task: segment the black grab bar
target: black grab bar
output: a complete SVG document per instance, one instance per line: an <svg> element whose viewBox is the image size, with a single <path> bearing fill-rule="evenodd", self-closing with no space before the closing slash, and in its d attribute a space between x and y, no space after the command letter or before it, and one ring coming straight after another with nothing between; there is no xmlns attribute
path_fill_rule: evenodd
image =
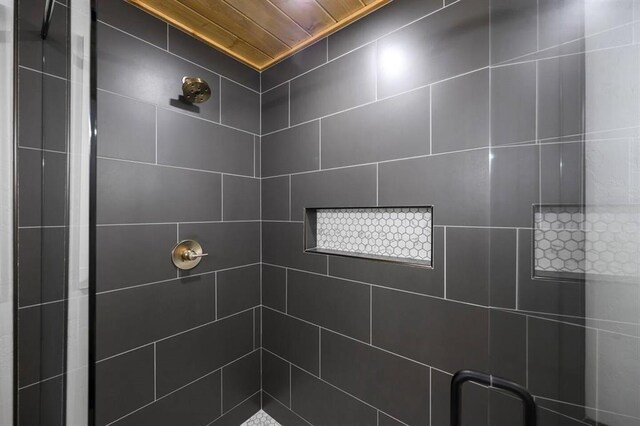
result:
<svg viewBox="0 0 640 426"><path fill-rule="evenodd" d="M469 370L461 370L454 375L451 382L450 426L461 426L462 385L466 382L473 382L499 389L509 392L519 397L523 401L524 426L537 426L536 409L536 404L531 394L523 387L515 383L505 379L493 376L480 372Z"/></svg>

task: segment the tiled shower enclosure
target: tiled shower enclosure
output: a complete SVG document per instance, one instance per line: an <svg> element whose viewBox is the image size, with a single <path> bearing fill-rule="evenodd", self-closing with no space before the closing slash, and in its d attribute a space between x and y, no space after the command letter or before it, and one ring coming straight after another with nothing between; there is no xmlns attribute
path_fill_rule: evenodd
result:
<svg viewBox="0 0 640 426"><path fill-rule="evenodd" d="M121 0L97 0L98 165L97 172L96 425L238 425L270 416L282 425L394 425L449 426L450 380L461 369L479 370L518 383L535 395L539 426L640 426L640 233L640 31L640 2L629 0L397 0L263 72L256 72ZM68 2L57 2L50 43L36 53L32 39L44 0L20 0L19 109L19 256L25 260L19 272L19 424L62 424L64 364L64 259L59 256L66 215L58 202L65 194L66 141L65 112L67 85ZM520 403L502 392L469 383L462 394L464 426L516 426L522 424ZM192 271L177 271L168 259L174 244L185 239L198 240L209 255ZM214 90L209 102L189 106L178 98L184 75L203 77ZM308 246L309 209L315 209L314 244ZM32 250L42 254L42 264L27 267ZM35 116L45 127L28 125Z"/></svg>

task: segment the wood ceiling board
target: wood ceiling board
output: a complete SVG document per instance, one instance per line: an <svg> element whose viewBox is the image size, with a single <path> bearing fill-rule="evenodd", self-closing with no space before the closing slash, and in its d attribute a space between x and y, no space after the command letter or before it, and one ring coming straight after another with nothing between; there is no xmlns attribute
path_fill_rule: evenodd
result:
<svg viewBox="0 0 640 426"><path fill-rule="evenodd" d="M315 0L337 21L339 21L346 18L355 12L364 7L365 4L360 0Z"/></svg>
<svg viewBox="0 0 640 426"><path fill-rule="evenodd" d="M310 35L279 9L267 0L223 0L232 6L248 17L288 45L295 46L307 39Z"/></svg>
<svg viewBox="0 0 640 426"><path fill-rule="evenodd" d="M310 34L315 35L323 31L323 30L336 24L336 22L321 5L314 0L268 0L297 23L301 27Z"/></svg>
<svg viewBox="0 0 640 426"><path fill-rule="evenodd" d="M236 36L175 0L128 0L133 4L195 37L211 45L250 66L256 68L262 68L273 62L273 58Z"/></svg>
<svg viewBox="0 0 640 426"><path fill-rule="evenodd" d="M261 71L290 56L393 0L172 0L127 0L133 4L255 69ZM345 16L337 21L333 19L328 10L337 16ZM351 8L355 8L350 14L346 15Z"/></svg>
<svg viewBox="0 0 640 426"><path fill-rule="evenodd" d="M284 43L233 7L221 0L178 0L179 2L219 25L231 33L237 36L266 54L272 57L277 57L292 47Z"/></svg>

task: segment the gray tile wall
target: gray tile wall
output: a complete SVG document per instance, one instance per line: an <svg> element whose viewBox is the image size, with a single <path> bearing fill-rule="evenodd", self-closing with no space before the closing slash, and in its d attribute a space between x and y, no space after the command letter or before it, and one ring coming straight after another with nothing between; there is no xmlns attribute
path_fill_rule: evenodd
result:
<svg viewBox="0 0 640 426"><path fill-rule="evenodd" d="M459 0L455 1L397 0L262 73L262 194L263 408L283 424L394 424L445 426L449 424L449 385L453 372L468 367L508 378L529 388L539 404L540 426L591 424L596 421L626 426L640 424L635 404L639 382L631 366L640 361L636 289L614 282L540 280L531 278L532 205L538 203L584 203L586 139L599 139L603 160L626 165L637 128L636 101L622 111L608 100L627 99L620 89L638 86L626 77L636 71L637 54L632 30L640 11L634 0L620 0L605 13L584 0L550 1ZM374 261L302 253L303 207L419 205L434 205L434 269L419 269ZM521 413L517 401L476 385L465 389L464 425L519 425ZM591 70L591 87L609 87L588 131L631 127L635 130L585 135L585 64L619 64L622 70ZM604 380L592 362L600 355L598 367L610 373L628 365L628 377L618 384L606 379L607 389L599 385L600 400L591 397L597 379ZM627 167L622 167L611 194L602 190L603 199L628 202Z"/></svg>
<svg viewBox="0 0 640 426"><path fill-rule="evenodd" d="M55 5L48 40L43 43L39 36L45 0L21 0L15 3L18 15L17 64L17 195L17 234L18 252L17 289L16 354L18 368L16 372L18 409L16 415L16 425L62 425L63 418L64 372L66 367L65 350L67 288L66 283L66 184L67 155L68 29L68 9L65 1Z"/></svg>
<svg viewBox="0 0 640 426"><path fill-rule="evenodd" d="M605 159L624 160L632 149L628 127L636 125L637 109L609 115L637 67L629 58L637 51L634 25L640 11L633 0L616 0L616 6L585 26L583 1L398 0L259 74L121 1L99 0L98 327L98 424L239 424L262 407L283 424L448 425L450 376L461 368L477 368L522 383L536 395L541 425L575 425L594 421L625 426L639 424L637 376L630 375L614 386L608 372L620 365L632 372L639 359L637 293L623 283L539 280L531 278L531 203L583 203L584 177L584 62L618 63L614 72L594 75L611 93L604 97L587 143L601 146ZM64 341L64 207L65 181L67 62L67 9L58 2L49 42L42 44L37 37L44 0L21 0L19 61L19 235L21 260L19 274L20 424L60 424ZM302 254L302 208L307 207L414 205L434 205L434 269L420 269L375 261ZM518 425L519 405L501 394L474 385L465 389L464 425ZM184 237L198 239L211 254L195 271L178 274L167 260L171 247ZM214 87L211 100L192 109L179 102L180 78L187 73L203 77ZM586 384L594 380L621 391L624 398L587 399ZM587 291L609 300L608 309L586 310ZM616 201L628 195L617 187L601 196ZM598 373L585 369L589 358L598 359ZM25 254L40 253L40 263Z"/></svg>
<svg viewBox="0 0 640 426"><path fill-rule="evenodd" d="M260 408L261 373L260 328L261 315L260 236L261 229L260 132L261 95L259 74L120 0L99 0L98 5L98 124L99 128L98 189L98 268L97 327L98 342L97 419L99 425L239 424ZM193 271L177 271L170 261L172 246L184 239L196 239L210 255ZM179 100L183 75L202 77L211 85L213 94L207 103L189 106Z"/></svg>

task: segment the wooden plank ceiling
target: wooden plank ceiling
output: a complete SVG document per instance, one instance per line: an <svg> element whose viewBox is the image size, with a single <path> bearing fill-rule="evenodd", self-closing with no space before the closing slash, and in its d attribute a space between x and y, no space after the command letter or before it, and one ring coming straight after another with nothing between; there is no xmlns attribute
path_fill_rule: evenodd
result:
<svg viewBox="0 0 640 426"><path fill-rule="evenodd" d="M131 3L258 70L263 70L322 38L334 32L387 3L392 0L127 0Z"/></svg>

